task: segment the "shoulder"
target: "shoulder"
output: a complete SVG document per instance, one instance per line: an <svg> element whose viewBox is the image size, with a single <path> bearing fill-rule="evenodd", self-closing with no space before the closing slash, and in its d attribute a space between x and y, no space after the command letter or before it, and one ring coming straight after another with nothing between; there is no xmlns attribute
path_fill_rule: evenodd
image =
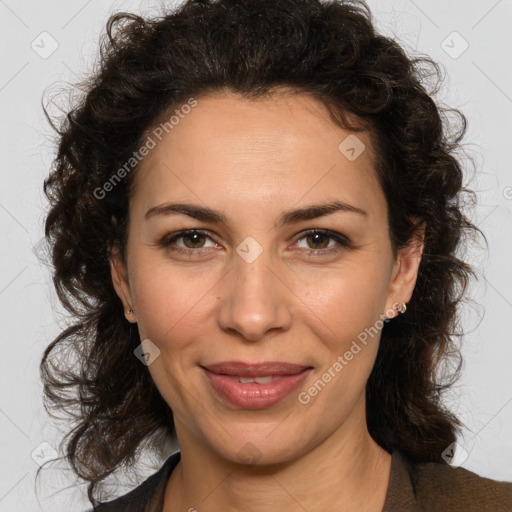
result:
<svg viewBox="0 0 512 512"><path fill-rule="evenodd" d="M112 501L102 503L96 506L91 512L144 512L148 503L153 503L158 504L163 498L163 492L169 476L180 460L181 452L177 452L168 457L160 469L155 473L150 476L139 485L126 494L123 495Z"/></svg>
<svg viewBox="0 0 512 512"><path fill-rule="evenodd" d="M442 510L447 511L482 512L486 511L499 512L512 512L512 482L494 480L479 475L462 467L455 467L439 463L409 463L408 465L412 485L414 489L417 501L425 511L437 511Z"/></svg>

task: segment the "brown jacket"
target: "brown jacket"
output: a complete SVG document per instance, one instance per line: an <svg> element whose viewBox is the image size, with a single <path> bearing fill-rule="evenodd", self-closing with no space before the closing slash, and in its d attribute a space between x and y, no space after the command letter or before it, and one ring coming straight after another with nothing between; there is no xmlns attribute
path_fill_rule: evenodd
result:
<svg viewBox="0 0 512 512"><path fill-rule="evenodd" d="M390 480L383 512L512 512L512 482L497 481L480 476L461 467L457 468L442 464L435 463L415 464L410 461L399 451L393 451ZM180 451L170 456L159 470L130 492L114 500L95 507L94 512L162 512L164 492L169 476L180 460Z"/></svg>

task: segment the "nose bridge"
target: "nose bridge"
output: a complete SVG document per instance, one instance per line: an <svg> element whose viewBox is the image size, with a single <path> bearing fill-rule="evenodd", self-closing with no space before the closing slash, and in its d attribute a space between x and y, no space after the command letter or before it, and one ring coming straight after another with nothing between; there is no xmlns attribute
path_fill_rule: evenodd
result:
<svg viewBox="0 0 512 512"><path fill-rule="evenodd" d="M232 269L224 285L223 299L220 305L219 316L219 325L225 330L234 330L241 334L246 339L255 341L263 337L269 330L279 328L288 328L290 317L282 284L274 275L271 252L255 245L251 240L244 241L237 248L237 252L233 254Z"/></svg>

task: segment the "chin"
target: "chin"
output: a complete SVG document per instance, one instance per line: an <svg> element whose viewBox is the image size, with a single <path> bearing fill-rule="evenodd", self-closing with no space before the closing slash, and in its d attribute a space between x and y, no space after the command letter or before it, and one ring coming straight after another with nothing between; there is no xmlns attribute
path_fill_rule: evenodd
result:
<svg viewBox="0 0 512 512"><path fill-rule="evenodd" d="M246 426L242 431L235 433L231 431L232 437L224 431L225 435L222 439L216 438L210 440L210 447L221 457L234 463L240 464L253 465L253 466L286 463L298 457L304 449L304 443L290 435L289 431L284 430L278 434L274 435L270 434L276 426L274 423L263 430L259 429L262 423L250 425L249 430Z"/></svg>

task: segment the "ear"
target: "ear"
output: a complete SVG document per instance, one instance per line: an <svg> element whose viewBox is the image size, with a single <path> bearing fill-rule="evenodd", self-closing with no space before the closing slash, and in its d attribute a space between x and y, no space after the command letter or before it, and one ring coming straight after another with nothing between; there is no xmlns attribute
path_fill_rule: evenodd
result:
<svg viewBox="0 0 512 512"><path fill-rule="evenodd" d="M133 303L128 276L127 267L121 256L119 247L117 245L109 249L109 262L111 270L111 275L114 288L118 296L122 302L126 317L130 322L135 323L136 321L135 311L133 311Z"/></svg>
<svg viewBox="0 0 512 512"><path fill-rule="evenodd" d="M392 277L388 297L388 302L386 305L386 311L395 310L396 303L405 303L409 302L413 293L424 248L424 240L426 223L424 222L418 226L415 234L410 244L399 250L393 269ZM398 316L398 312L394 315Z"/></svg>

